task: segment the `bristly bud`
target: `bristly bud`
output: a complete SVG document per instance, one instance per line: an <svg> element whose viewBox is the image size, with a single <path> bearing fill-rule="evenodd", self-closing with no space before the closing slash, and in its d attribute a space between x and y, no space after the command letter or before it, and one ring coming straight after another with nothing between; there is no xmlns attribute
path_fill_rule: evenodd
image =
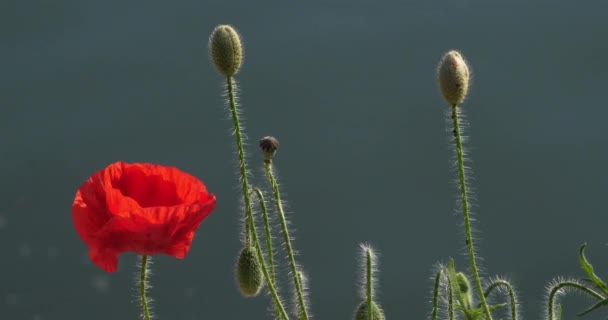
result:
<svg viewBox="0 0 608 320"><path fill-rule="evenodd" d="M227 77L230 77L236 74L242 65L243 57L243 46L239 35L233 27L228 25L218 25L213 31L209 39L209 47L210 55L217 70L223 75Z"/></svg>
<svg viewBox="0 0 608 320"><path fill-rule="evenodd" d="M245 247L240 253L237 264L237 281L242 295L246 297L254 297L258 295L262 288L264 283L263 273L254 247Z"/></svg>
<svg viewBox="0 0 608 320"><path fill-rule="evenodd" d="M368 320L368 305L367 301L365 301L361 303L357 309L355 316L355 320ZM372 301L372 316L373 320L384 320L385 318L383 310L381 308L376 302Z"/></svg>
<svg viewBox="0 0 608 320"><path fill-rule="evenodd" d="M456 274L456 281L458 285L461 292L464 293L468 293L470 288L470 284L468 279L464 273L460 272Z"/></svg>
<svg viewBox="0 0 608 320"><path fill-rule="evenodd" d="M462 56L458 51L452 50L443 56L438 68L438 74L440 89L443 96L451 106L455 106L461 104L464 100L468 92L470 79L470 74L468 65Z"/></svg>
<svg viewBox="0 0 608 320"><path fill-rule="evenodd" d="M275 154L280 145L278 140L275 138L271 136L267 136L263 138L262 138L259 143L260 149L261 149L264 156L264 160L266 163L270 163L274 157Z"/></svg>
<svg viewBox="0 0 608 320"><path fill-rule="evenodd" d="M459 271L456 275L455 279L456 283L457 284L460 291L460 294L464 300L469 306L470 307L472 303L472 293L470 289L470 283L467 277L464 273L460 272Z"/></svg>

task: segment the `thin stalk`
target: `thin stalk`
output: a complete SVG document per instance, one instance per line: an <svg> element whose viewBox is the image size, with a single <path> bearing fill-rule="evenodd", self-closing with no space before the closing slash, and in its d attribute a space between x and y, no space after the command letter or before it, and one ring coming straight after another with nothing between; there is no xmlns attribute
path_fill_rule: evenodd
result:
<svg viewBox="0 0 608 320"><path fill-rule="evenodd" d="M267 267L261 247L257 234L257 229L254 222L254 218L252 212L247 212L250 223L249 226L252 237L260 263L261 263L262 271L266 280L269 290L274 301L276 307L278 307L281 317L286 320L290 320L289 319L282 303L276 289L275 285L272 281Z"/></svg>
<svg viewBox="0 0 608 320"><path fill-rule="evenodd" d="M253 191L257 195L260 205L264 222L268 260L270 271L270 281L276 285L276 279L274 259L274 253L272 243L272 237L270 225L268 217L267 208L265 200L263 194L259 188L254 188ZM276 318L280 318L280 312L277 305L275 303L275 314Z"/></svg>
<svg viewBox="0 0 608 320"><path fill-rule="evenodd" d="M273 284L276 280L275 268L274 261L274 254L272 244L272 236L271 231L265 199L260 189L259 188L255 188L251 191L254 192L258 198L260 205L264 222L264 226L266 239L266 244L268 253L268 260L270 272Z"/></svg>
<svg viewBox="0 0 608 320"><path fill-rule="evenodd" d="M483 289L477 266L473 242L471 229L467 186L466 181L463 148L458 115L458 106L454 105L452 109L452 113L451 117L453 121L454 133L457 155L459 177L461 196L462 208L464 219L466 239L472 272L476 285L478 294L485 314L488 320L492 320L491 313L483 292Z"/></svg>
<svg viewBox="0 0 608 320"><path fill-rule="evenodd" d="M366 288L367 292L368 320L373 320L373 312L372 303L373 299L372 295L373 281L373 277L372 254L370 249L368 248L366 251L366 263L367 269L366 267L367 275L367 284Z"/></svg>
<svg viewBox="0 0 608 320"><path fill-rule="evenodd" d="M591 289L590 289L579 283L570 281L566 281L557 284L551 288L549 295L548 306L548 320L553 320L554 315L553 315L555 307L554 308L555 299L555 295L563 288L568 287L576 289L588 294L594 297L599 300L603 300L605 298L600 294Z"/></svg>
<svg viewBox="0 0 608 320"><path fill-rule="evenodd" d="M436 277L435 278L433 294L433 304L431 320L437 320L438 308L439 295L439 291L441 280L442 275L444 270L440 269L437 273Z"/></svg>
<svg viewBox="0 0 608 320"><path fill-rule="evenodd" d="M502 280L496 280L491 283L486 290L484 294L486 298L497 288L501 286L503 286L507 289L510 301L511 307L511 318L512 320L516 320L518 319L517 314L517 304L514 291L512 287L508 281Z"/></svg>
<svg viewBox="0 0 608 320"><path fill-rule="evenodd" d="M282 204L279 187L272 171L272 164L269 160L265 165L266 174L269 180L273 190L276 205L281 224L282 231L289 259L294 283L296 290L298 302L300 306L300 312L305 320L309 319L303 294L303 288L302 283L298 276L298 272L295 259L288 228Z"/></svg>
<svg viewBox="0 0 608 320"><path fill-rule="evenodd" d="M446 276L448 283L448 315L450 320L454 320L455 318L454 301L454 297L453 290L450 278Z"/></svg>
<svg viewBox="0 0 608 320"><path fill-rule="evenodd" d="M241 180L241 184L245 205L246 214L245 229L246 245L250 246L251 237L249 233L250 229L248 226L251 222L249 218L252 212L251 200L249 190L249 186L247 176L246 162L245 158L242 133L240 125L239 116L235 95L235 91L234 89L235 85L231 76L227 76L227 85L229 104L234 127L235 137L238 154Z"/></svg>
<svg viewBox="0 0 608 320"><path fill-rule="evenodd" d="M150 320L150 315L146 293L146 283L148 256L146 255L142 255L141 259L141 263L140 286L140 298L143 315L145 320Z"/></svg>

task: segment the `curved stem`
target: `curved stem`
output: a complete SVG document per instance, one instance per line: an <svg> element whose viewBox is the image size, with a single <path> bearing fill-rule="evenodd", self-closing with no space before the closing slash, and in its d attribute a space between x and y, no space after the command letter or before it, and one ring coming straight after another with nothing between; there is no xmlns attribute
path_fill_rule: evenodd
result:
<svg viewBox="0 0 608 320"><path fill-rule="evenodd" d="M267 251L268 259L268 263L270 270L270 281L274 284L276 284L276 279L274 259L274 253L272 243L272 236L268 216L266 203L263 194L259 188L254 188L252 191L257 195L260 205L263 217L266 240ZM276 318L280 318L280 313L276 304L275 305L275 312Z"/></svg>
<svg viewBox="0 0 608 320"><path fill-rule="evenodd" d="M605 299L602 295L589 288L588 288L583 285L579 283L570 281L562 282L556 284L550 288L549 292L548 309L548 320L553 320L554 315L553 315L555 307L554 308L555 299L555 295L563 288L568 287L576 289L588 294L600 300Z"/></svg>
<svg viewBox="0 0 608 320"><path fill-rule="evenodd" d="M512 320L517 320L517 305L514 291L510 283L504 280L496 280L491 283L487 288L484 294L486 298L497 288L502 286L507 288L511 306L511 314Z"/></svg>
<svg viewBox="0 0 608 320"><path fill-rule="evenodd" d="M254 222L254 218L252 212L247 212L250 223L249 226L250 230L256 250L262 269L267 284L275 305L278 309L282 318L288 320L289 318L279 297L274 283L271 279L264 257L259 240L257 234L257 229Z"/></svg>
<svg viewBox="0 0 608 320"><path fill-rule="evenodd" d="M141 260L140 286L140 298L142 310L143 312L144 320L150 320L150 315L146 293L147 286L146 282L146 278L148 257L147 255L142 255Z"/></svg>
<svg viewBox="0 0 608 320"><path fill-rule="evenodd" d="M367 299L368 320L373 320L373 310L372 306L373 300L372 292L373 284L373 275L372 254L369 248L367 248L366 253L366 261L367 285L366 283Z"/></svg>
<svg viewBox="0 0 608 320"><path fill-rule="evenodd" d="M246 214L245 229L246 245L250 246L251 237L249 233L250 229L247 225L251 223L249 217L252 211L247 174L246 164L243 143L243 138L240 125L239 115L235 95L235 85L232 77L228 76L227 79L228 101L233 122L236 144L238 153L240 174L241 178L241 184L245 205Z"/></svg>
<svg viewBox="0 0 608 320"><path fill-rule="evenodd" d="M288 255L291 268L291 271L297 295L298 303L300 307L300 312L304 319L308 320L309 318L304 299L302 284L299 278L293 250L285 216L282 204L279 187L272 171L272 166L271 162L265 162L265 166L266 174L269 180L273 190L276 205L281 224L282 231Z"/></svg>
<svg viewBox="0 0 608 320"><path fill-rule="evenodd" d="M492 318L489 307L483 294L483 290L476 262L475 254L471 229L468 196L468 191L466 181L463 148L458 115L458 106L454 105L452 108L452 113L451 117L453 121L454 133L457 155L459 177L461 196L462 209L464 217L465 231L471 268L479 297L483 307L484 312L488 320L492 320Z"/></svg>

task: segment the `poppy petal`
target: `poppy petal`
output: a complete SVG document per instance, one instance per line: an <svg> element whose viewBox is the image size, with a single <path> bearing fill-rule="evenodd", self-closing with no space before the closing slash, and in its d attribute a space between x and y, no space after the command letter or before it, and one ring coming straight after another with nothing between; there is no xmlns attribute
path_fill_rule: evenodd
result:
<svg viewBox="0 0 608 320"><path fill-rule="evenodd" d="M89 250L89 256L92 261L98 266L108 273L112 273L117 271L118 263L118 257L117 253L107 251L103 252L95 248Z"/></svg>
<svg viewBox="0 0 608 320"><path fill-rule="evenodd" d="M108 272L117 271L118 255L124 252L132 252L149 255L163 253L179 258L184 258L188 252L195 233L200 224L215 208L216 197L208 192L205 185L198 179L173 167L144 163L131 164L123 162L116 162L92 175L77 191L72 207L72 216L76 231L89 248L89 256L94 263Z"/></svg>

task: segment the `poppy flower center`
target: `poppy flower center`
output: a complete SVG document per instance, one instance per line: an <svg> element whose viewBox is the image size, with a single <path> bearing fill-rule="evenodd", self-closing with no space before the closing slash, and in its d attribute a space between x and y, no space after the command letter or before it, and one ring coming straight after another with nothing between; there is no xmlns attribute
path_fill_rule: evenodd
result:
<svg viewBox="0 0 608 320"><path fill-rule="evenodd" d="M150 175L138 170L133 170L129 168L124 171L122 178L112 181L112 187L120 191L123 196L131 198L142 208L165 206L173 206L181 204L183 201L177 192L175 183L160 175Z"/></svg>

